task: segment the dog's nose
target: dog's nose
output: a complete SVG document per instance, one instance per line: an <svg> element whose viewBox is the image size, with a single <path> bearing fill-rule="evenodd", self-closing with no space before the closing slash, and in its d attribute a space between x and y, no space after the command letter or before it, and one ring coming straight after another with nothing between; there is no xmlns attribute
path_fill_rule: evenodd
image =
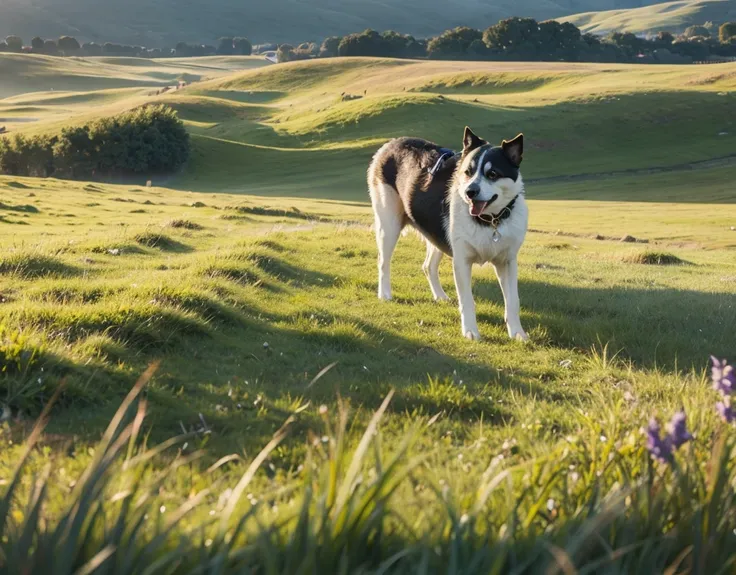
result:
<svg viewBox="0 0 736 575"><path fill-rule="evenodd" d="M476 184L470 184L466 189L465 193L468 199L472 200L478 196L480 192L480 186Z"/></svg>

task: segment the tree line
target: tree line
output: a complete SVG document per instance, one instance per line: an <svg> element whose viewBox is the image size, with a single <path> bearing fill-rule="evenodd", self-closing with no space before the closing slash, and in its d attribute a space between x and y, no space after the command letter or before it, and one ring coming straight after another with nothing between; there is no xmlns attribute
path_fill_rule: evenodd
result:
<svg viewBox="0 0 736 575"><path fill-rule="evenodd" d="M75 37L64 36L54 41L35 36L27 47L19 36L9 36L0 43L0 52L25 52L54 55L85 56L191 57L217 55L248 55L274 49L280 62L322 57L357 56L408 58L491 60L522 60L600 62L649 62L684 63L716 57L736 57L736 22L723 23L718 29L708 25L688 27L680 36L664 31L651 38L642 38L632 33L613 33L603 37L582 31L572 24L553 21L538 22L530 18L508 18L484 30L467 27L454 28L430 39L422 39L392 31L380 33L370 29L359 33L328 37L322 43L306 42L296 46L289 44L268 44L254 47L245 37L222 37L216 45L179 43L172 49L158 49L109 43L99 44L92 42L80 44Z"/></svg>
<svg viewBox="0 0 736 575"><path fill-rule="evenodd" d="M94 42L80 43L75 37L63 36L56 40L37 37L32 38L30 45L26 45L21 37L12 35L0 41L0 52L40 54L58 56L123 56L157 58L172 57L190 57L220 55L251 55L254 47L246 37L225 37L220 39L217 46L180 42L174 48L168 49L148 48L141 46L120 44L108 42L100 44Z"/></svg>
<svg viewBox="0 0 736 575"><path fill-rule="evenodd" d="M712 56L721 57L736 57L736 22L723 23L714 37L712 27L690 26L683 34L676 36L668 32L661 32L652 38L642 38L632 33L613 33L605 37L583 32L573 24L554 21L539 22L530 18L508 18L482 31L468 27L454 28L430 39L419 39L392 31L382 33L372 30L340 37L328 37L319 46L313 43L304 43L297 47L287 44L279 45L277 54L280 62L318 57L372 56L377 57L482 60L578 61L583 62L649 62L682 63L708 59Z"/></svg>
<svg viewBox="0 0 736 575"><path fill-rule="evenodd" d="M0 174L19 176L46 177L52 176L71 179L88 179L131 176L156 173L170 173L183 165L189 156L190 148L189 136L183 124L172 108L161 105L147 105L115 116L102 118L83 125L65 128L59 134L49 135L26 136L22 134L0 138Z"/></svg>

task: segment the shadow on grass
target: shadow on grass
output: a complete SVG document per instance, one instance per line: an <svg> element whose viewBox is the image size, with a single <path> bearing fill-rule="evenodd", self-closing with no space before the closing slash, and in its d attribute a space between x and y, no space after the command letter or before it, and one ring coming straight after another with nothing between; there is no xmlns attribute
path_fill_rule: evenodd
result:
<svg viewBox="0 0 736 575"><path fill-rule="evenodd" d="M308 296L320 301L313 314L307 309L299 314L281 312L277 296L258 307L243 299L222 301L211 293L183 298L175 294L156 296L168 308L154 315L165 319L179 308L192 316L176 318L176 337L171 337L170 321L156 321L143 315L129 317L116 328L103 318L96 323L75 320L75 329L84 329L84 336L105 335L124 345L122 354L93 371L72 364L65 373L73 384L64 410L54 423L56 429L83 429L93 437L101 430L125 391L124 381L131 383L152 359L161 358L164 362L149 391L156 438L166 438L184 429L198 428L204 419L212 433L212 457L244 448L248 452L262 445L295 407L311 401L312 405L333 404L337 393L356 407L375 410L392 387L398 391L391 410L411 415L444 413L447 418L464 422L482 419L493 425L510 420L511 412L488 396L506 391L562 406L577 398L579 392L545 384L531 367L520 366L511 373L497 371L491 362L465 360L432 348L424 342L382 329L367 318L329 310L330 290L342 279L259 252L245 255L245 260L270 276L293 287L310 286L320 290ZM736 310L732 294L632 287L599 289L567 287L528 281L520 285L524 323L528 330L539 325L548 335L547 346L585 350L605 344L638 367L664 369L705 367L711 353L727 358L736 335ZM480 328L502 322L502 296L496 282L484 277L475 282L476 301L493 301L497 313L479 313ZM309 383L319 370L336 362L335 366L311 387ZM98 407L82 414L76 405L88 405L90 401ZM367 284L359 297L372 298L373 286ZM97 392L90 399L84 390L91 380ZM296 429L311 424L306 415ZM305 438L297 431L294 442ZM119 368L121 360L125 365L124 376Z"/></svg>
<svg viewBox="0 0 736 575"><path fill-rule="evenodd" d="M548 332L552 346L586 350L608 344L610 353L619 352L619 357L630 361L638 368L657 368L668 371L678 369L705 368L710 355L725 357L733 354L733 343L736 339L736 298L733 293L703 292L665 288L620 287L595 289L555 285L551 283L521 281L519 289L522 306L522 322L527 329L539 325ZM492 301L502 308L503 301L500 289L495 281L480 277L475 283L476 301L483 299ZM502 317L479 314L479 324L494 322L504 321Z"/></svg>

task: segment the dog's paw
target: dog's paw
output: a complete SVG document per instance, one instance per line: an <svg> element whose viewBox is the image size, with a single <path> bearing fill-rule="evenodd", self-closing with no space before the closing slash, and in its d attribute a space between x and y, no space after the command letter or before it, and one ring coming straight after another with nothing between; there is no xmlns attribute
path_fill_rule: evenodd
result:
<svg viewBox="0 0 736 575"><path fill-rule="evenodd" d="M392 296L389 292L388 294L382 293L384 294L380 293L378 295L378 299L382 301L390 301L392 300Z"/></svg>
<svg viewBox="0 0 736 575"><path fill-rule="evenodd" d="M518 331L510 334L511 338L517 341L523 342L527 342L529 341L529 337L528 336L522 329Z"/></svg>
<svg viewBox="0 0 736 575"><path fill-rule="evenodd" d="M476 330L468 330L464 332L464 337L469 340L474 341L480 341L481 337L478 331Z"/></svg>
<svg viewBox="0 0 736 575"><path fill-rule="evenodd" d="M451 301L448 295L443 293L439 295L434 298L436 302L449 302Z"/></svg>

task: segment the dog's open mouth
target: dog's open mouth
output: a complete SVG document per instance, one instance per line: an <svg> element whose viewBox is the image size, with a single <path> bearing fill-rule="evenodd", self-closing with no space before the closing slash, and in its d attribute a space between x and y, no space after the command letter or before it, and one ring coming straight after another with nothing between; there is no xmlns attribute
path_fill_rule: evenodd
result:
<svg viewBox="0 0 736 575"><path fill-rule="evenodd" d="M472 201L470 204L470 214L473 216L480 216L483 212L490 202L486 201Z"/></svg>

